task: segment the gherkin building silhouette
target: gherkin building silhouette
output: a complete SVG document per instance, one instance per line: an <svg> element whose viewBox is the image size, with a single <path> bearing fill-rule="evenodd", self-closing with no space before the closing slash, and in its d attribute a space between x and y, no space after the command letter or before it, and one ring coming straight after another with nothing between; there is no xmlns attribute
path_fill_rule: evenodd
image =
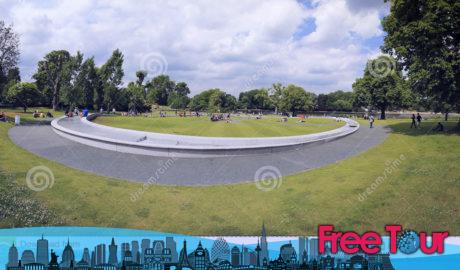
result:
<svg viewBox="0 0 460 270"><path fill-rule="evenodd" d="M211 251L211 262L216 263L216 262L225 261L230 261L230 249L228 243L223 238L219 238L214 241Z"/></svg>

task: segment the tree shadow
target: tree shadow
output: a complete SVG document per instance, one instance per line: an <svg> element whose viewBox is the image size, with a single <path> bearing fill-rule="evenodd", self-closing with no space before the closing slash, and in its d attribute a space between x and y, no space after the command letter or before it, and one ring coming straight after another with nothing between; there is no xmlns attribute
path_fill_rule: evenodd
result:
<svg viewBox="0 0 460 270"><path fill-rule="evenodd" d="M411 124L411 120L409 118L407 122L401 122L388 125L392 132L392 133L413 136L422 136L439 135L452 136L456 136L460 135L460 130L458 126L458 121L456 120L443 121L439 120L434 120L422 121L421 126L417 128L410 128ZM439 121L444 127L444 131L435 131L433 130L437 125Z"/></svg>

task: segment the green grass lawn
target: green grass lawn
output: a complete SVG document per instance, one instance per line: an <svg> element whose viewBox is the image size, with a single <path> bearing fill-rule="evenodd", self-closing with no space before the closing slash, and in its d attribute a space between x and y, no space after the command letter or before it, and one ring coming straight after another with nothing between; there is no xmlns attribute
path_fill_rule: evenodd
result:
<svg viewBox="0 0 460 270"><path fill-rule="evenodd" d="M263 119L251 119L240 117L232 117L232 121L228 123L225 121L212 122L207 116L197 117L167 117L163 118L157 117L145 117L141 116L135 117L112 116L108 117L99 117L94 121L100 124L122 128L163 133L216 137L262 137L289 136L321 132L334 129L344 125L344 123L335 121L330 119L310 118L303 122L299 122L299 118L291 118L286 122L280 122L278 117L263 117Z"/></svg>
<svg viewBox="0 0 460 270"><path fill-rule="evenodd" d="M10 118L13 122L14 120L15 115L20 115L21 119L21 121L29 122L30 121L40 121L45 119L43 118L35 118L33 117L33 113L35 110L41 113L51 112L52 113L54 117L59 117L64 115L64 111L53 111L52 109L44 107L31 107L33 108L28 108L26 112L24 112L22 108L0 108L0 112L5 112L8 118Z"/></svg>
<svg viewBox="0 0 460 270"><path fill-rule="evenodd" d="M333 224L339 229L363 232L369 230L383 231L385 224L401 224L407 228L430 231L449 230L452 235L458 235L460 231L459 213L460 203L460 135L453 133L434 133L429 131L434 122L424 122L422 129L410 130L408 121L388 120L376 122L389 126L393 131L382 144L362 154L334 164L283 178L279 188L266 192L261 191L252 183L206 187L181 187L154 185L148 186L140 199L134 202L130 201L131 194L142 188L142 184L106 178L75 170L34 155L16 146L8 139L7 134L10 124L0 123L0 169L4 175L0 184L11 183L24 188L26 174L32 167L40 165L46 166L54 173L55 181L52 187L40 192L31 191L17 192L16 198L9 198L6 203L11 203L7 208L21 207L21 200L33 200L31 211L43 211L45 215L58 218L50 218L46 225L60 224L84 226L103 226L137 228L200 235L258 235L262 221L266 223L270 235L285 235L316 234L318 224ZM0 225L4 227L19 226L25 223L12 216L0 219ZM30 217L28 224L42 224L40 217ZM365 199L361 196L369 187L374 189ZM383 176L385 180L375 187L376 180ZM452 121L446 125L449 130L456 122Z"/></svg>

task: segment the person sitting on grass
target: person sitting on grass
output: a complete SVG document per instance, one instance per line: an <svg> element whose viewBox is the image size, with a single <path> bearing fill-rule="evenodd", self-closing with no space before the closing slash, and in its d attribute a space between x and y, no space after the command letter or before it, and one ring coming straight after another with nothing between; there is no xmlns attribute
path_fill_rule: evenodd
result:
<svg viewBox="0 0 460 270"><path fill-rule="evenodd" d="M442 132L444 131L444 127L441 122L438 122L437 126L432 129L432 131L438 131Z"/></svg>
<svg viewBox="0 0 460 270"><path fill-rule="evenodd" d="M38 118L40 115L36 109L33 114L34 119L35 118Z"/></svg>
<svg viewBox="0 0 460 270"><path fill-rule="evenodd" d="M49 118L53 118L53 116L49 111L46 113L46 117Z"/></svg>
<svg viewBox="0 0 460 270"><path fill-rule="evenodd" d="M1 112L0 113L0 122L6 122L6 115L3 111Z"/></svg>

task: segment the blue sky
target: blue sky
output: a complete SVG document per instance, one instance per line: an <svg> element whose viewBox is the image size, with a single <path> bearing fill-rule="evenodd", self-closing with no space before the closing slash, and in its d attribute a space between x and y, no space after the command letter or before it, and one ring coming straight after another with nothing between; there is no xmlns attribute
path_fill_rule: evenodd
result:
<svg viewBox="0 0 460 270"><path fill-rule="evenodd" d="M0 18L11 24L20 35L21 47L21 57L20 66L23 80L29 80L36 69L36 64L48 51L64 48L74 54L79 50L87 57L94 56L97 64L102 64L117 47L124 53L125 82L134 79L136 70L143 69L149 73L148 78L165 72L174 80L187 82L194 93L207 89L217 87L236 95L241 91L261 87L269 87L273 82L294 83L316 93L330 92L338 89L351 90L351 85L356 77L361 75L368 58L377 56L384 36L379 20L388 13L388 6L379 0L274 0L258 1L254 0L194 1L179 0L167 1L131 1L111 0L96 1L46 0L42 1L22 0L14 1L0 0Z"/></svg>

